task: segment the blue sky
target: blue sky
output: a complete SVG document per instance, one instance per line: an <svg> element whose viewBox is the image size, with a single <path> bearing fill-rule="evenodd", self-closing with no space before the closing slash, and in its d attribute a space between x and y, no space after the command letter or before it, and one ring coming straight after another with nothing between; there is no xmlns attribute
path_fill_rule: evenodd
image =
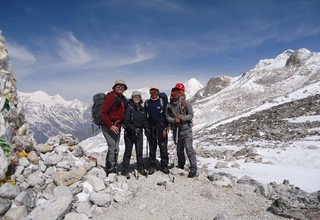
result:
<svg viewBox="0 0 320 220"><path fill-rule="evenodd" d="M125 79L129 88L140 88L154 85L167 92L176 82L184 82L194 77L204 84L211 78L220 75L238 76L243 72L250 70L261 59L273 58L287 49L296 50L302 48L315 52L320 52L320 0L270 0L266 1L242 0L210 0L206 1L186 0L169 1L165 0L37 0L0 0L0 29L5 38L19 91L26 92L44 91L51 95L60 94L66 99L77 99L90 103L93 94L110 90L115 79Z"/></svg>

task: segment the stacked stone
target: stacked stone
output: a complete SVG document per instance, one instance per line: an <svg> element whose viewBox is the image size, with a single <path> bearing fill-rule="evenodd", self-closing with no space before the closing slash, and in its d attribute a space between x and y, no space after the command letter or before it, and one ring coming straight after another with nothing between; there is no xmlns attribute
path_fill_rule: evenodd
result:
<svg viewBox="0 0 320 220"><path fill-rule="evenodd" d="M78 145L79 141L71 135L59 134L58 136L52 137L44 144L38 144L35 149L26 155L19 158L16 172L10 178L16 181L16 186L10 183L6 183L0 187L0 215L4 215L4 219L64 219L88 219L95 215L106 213L108 207L115 203L121 203L132 199L139 187L132 181L130 184L125 177L111 174L107 177L105 171L100 165L104 159L105 155L99 155L100 159L84 154L82 148Z"/></svg>

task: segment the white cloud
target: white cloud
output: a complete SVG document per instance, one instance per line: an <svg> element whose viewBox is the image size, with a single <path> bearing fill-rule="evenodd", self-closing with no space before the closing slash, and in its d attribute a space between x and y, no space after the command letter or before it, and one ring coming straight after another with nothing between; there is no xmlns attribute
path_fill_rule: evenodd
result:
<svg viewBox="0 0 320 220"><path fill-rule="evenodd" d="M9 53L10 58L11 58L15 60L20 63L29 64L35 63L37 61L36 57L32 54L33 53L23 46L13 43L7 43L7 45Z"/></svg>
<svg viewBox="0 0 320 220"><path fill-rule="evenodd" d="M93 57L82 42L77 39L76 38L72 33L68 33L66 37L67 38L58 38L58 50L57 52L61 59L62 59L62 63L66 65L82 65L87 63L94 59L93 58Z"/></svg>

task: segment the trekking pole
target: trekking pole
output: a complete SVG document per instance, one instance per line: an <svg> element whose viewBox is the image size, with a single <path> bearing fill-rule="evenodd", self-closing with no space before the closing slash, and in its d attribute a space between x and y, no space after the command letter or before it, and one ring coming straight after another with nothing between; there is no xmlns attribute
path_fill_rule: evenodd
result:
<svg viewBox="0 0 320 220"><path fill-rule="evenodd" d="M148 166L147 165L149 161L148 160L148 155L149 141L147 137L146 140L146 156L145 165L146 169ZM146 172L146 179L148 176L148 172Z"/></svg>
<svg viewBox="0 0 320 220"><path fill-rule="evenodd" d="M176 131L175 144L175 148L174 159L173 164L174 162L174 167L176 167L177 154L178 142L178 138L179 126L177 125Z"/></svg>
<svg viewBox="0 0 320 220"><path fill-rule="evenodd" d="M137 149L139 151L140 146L139 143L140 136L139 133L137 133L135 141L135 143L137 146L136 150ZM135 170L134 168L134 175L137 180L139 179L139 173L136 168ZM138 151L137 153L136 151L136 155L138 155ZM137 159L137 163L138 165L138 161Z"/></svg>
<svg viewBox="0 0 320 220"><path fill-rule="evenodd" d="M176 130L176 136L174 141L175 145L174 153L173 164L173 169L177 168L176 167L177 154L178 142L178 135L179 129L177 125ZM175 178L173 175L172 178L171 178L170 174L168 174L171 181L174 183L175 179Z"/></svg>

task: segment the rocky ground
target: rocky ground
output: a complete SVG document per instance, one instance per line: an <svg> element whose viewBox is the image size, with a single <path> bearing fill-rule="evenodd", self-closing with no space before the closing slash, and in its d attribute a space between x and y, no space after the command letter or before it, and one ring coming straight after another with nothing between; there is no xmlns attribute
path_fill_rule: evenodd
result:
<svg viewBox="0 0 320 220"><path fill-rule="evenodd" d="M254 193L254 187L248 185L228 186L219 186L205 178L197 178L191 179L184 176L175 176L175 182L171 182L169 177L159 172L146 178L142 177L137 180L130 178L140 187L133 199L123 204L116 203L108 209L106 213L93 219L174 219L252 219L285 219L266 211L273 202L258 194Z"/></svg>
<svg viewBox="0 0 320 220"><path fill-rule="evenodd" d="M187 170L172 168L172 175L166 175L159 171L147 177L141 176L137 179L132 173L129 180L120 175L111 174L107 177L103 167L105 154L90 155L83 152L76 139L69 135L62 135L50 138L47 143L37 145L35 149L29 152L23 151L16 152L16 169L10 179L16 181L15 185L9 181L4 183L0 188L0 211L1 219L33 219L37 220L50 219L154 219L284 219L280 216L291 217L298 219L319 219L320 214L319 207L320 193L306 193L286 181L281 184L271 183L267 185L258 182L245 175L241 180L234 176L224 173L209 174L205 166L200 168L196 178L187 178Z"/></svg>

